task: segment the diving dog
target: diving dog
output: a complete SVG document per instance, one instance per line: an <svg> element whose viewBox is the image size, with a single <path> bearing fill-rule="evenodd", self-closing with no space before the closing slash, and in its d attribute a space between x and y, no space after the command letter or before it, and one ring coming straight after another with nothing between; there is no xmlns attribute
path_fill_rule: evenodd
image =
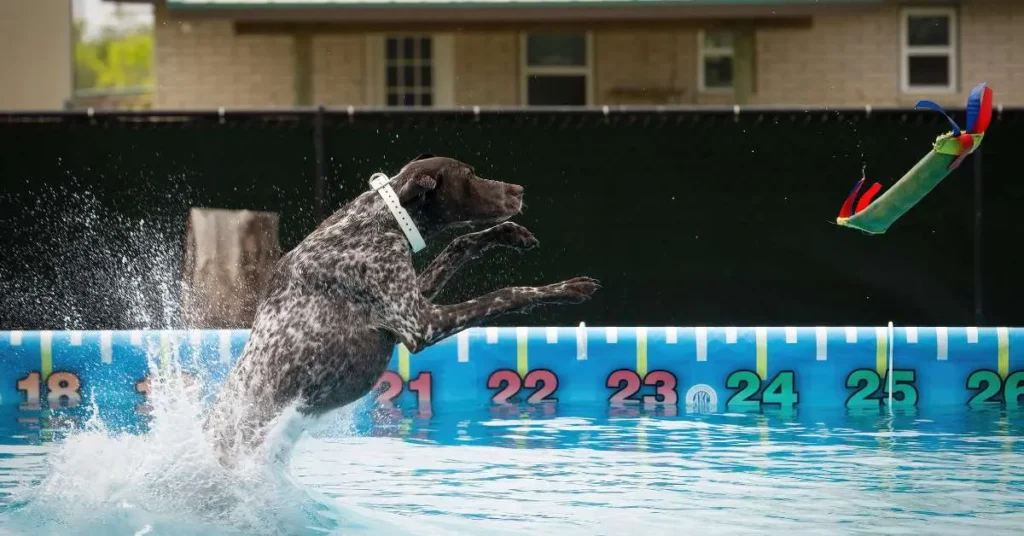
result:
<svg viewBox="0 0 1024 536"><path fill-rule="evenodd" d="M450 158L421 155L406 165L382 187L368 190L338 210L278 262L256 314L249 339L224 384L206 424L224 463L230 463L232 449L255 447L264 441L268 423L293 403L300 414L315 417L348 404L367 394L386 370L396 343L402 343L414 354L462 330L509 313L524 312L541 305L582 303L601 287L595 279L580 277L542 287L509 287L460 303L442 306L431 301L461 266L494 246L528 250L539 244L526 228L506 220L522 212L524 187L478 177L471 166ZM447 229L475 224L495 226L455 238L420 275L413 268L409 220L402 226L401 218L408 218L425 240ZM384 195L392 194L405 212L388 207Z"/></svg>

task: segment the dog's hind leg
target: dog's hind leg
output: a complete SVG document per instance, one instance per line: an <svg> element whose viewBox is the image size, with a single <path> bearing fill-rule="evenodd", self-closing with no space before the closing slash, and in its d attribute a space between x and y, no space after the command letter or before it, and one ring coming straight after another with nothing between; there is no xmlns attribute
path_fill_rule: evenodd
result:
<svg viewBox="0 0 1024 536"><path fill-rule="evenodd" d="M582 303L601 287L596 280L586 277L579 277L567 281L541 287L512 287L499 290L475 299L452 305L436 305L424 300L423 307L415 320L405 319L397 321L395 325L405 325L406 329L395 330L400 340L415 354L441 340L467 328L477 326L491 319L506 314L526 311L540 305Z"/></svg>
<svg viewBox="0 0 1024 536"><path fill-rule="evenodd" d="M538 241L527 229L513 222L506 222L485 230L460 236L453 240L431 263L417 278L417 283L421 293L429 299L433 299L460 267L468 261L477 258L491 247L502 246L528 250L538 245Z"/></svg>

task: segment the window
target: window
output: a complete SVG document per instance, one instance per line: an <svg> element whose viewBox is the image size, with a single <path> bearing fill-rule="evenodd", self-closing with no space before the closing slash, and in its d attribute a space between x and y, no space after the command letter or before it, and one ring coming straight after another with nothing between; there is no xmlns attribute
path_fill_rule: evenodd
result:
<svg viewBox="0 0 1024 536"><path fill-rule="evenodd" d="M523 40L522 60L523 64L523 80L521 93L526 105L579 106L591 103L592 85L591 60L592 55L591 35L579 33L566 34L558 33L529 33Z"/></svg>
<svg viewBox="0 0 1024 536"><path fill-rule="evenodd" d="M901 83L904 92L954 92L957 65L956 50L956 11L949 8L908 8L903 11L901 27Z"/></svg>
<svg viewBox="0 0 1024 536"><path fill-rule="evenodd" d="M434 102L433 40L429 37L421 36L388 36L385 40L385 82L387 106L431 107Z"/></svg>
<svg viewBox="0 0 1024 536"><path fill-rule="evenodd" d="M733 33L726 31L700 31L698 35L699 61L698 84L701 92L733 91L734 42Z"/></svg>

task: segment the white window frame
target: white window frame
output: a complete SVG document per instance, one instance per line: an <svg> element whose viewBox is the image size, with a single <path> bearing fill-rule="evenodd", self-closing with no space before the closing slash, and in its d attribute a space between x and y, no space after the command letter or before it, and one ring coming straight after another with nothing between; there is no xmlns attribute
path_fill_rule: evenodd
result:
<svg viewBox="0 0 1024 536"><path fill-rule="evenodd" d="M519 99L521 105L528 106L528 80L531 75L583 75L585 79L585 97L586 101L584 105L588 106L594 104L594 41L592 31L581 32L585 38L585 47L586 61L584 66L528 66L527 49L528 37L529 33L544 33L542 32L520 32L520 55L519 68L520 72Z"/></svg>
<svg viewBox="0 0 1024 536"><path fill-rule="evenodd" d="M424 108L454 107L454 68L455 58L453 33L409 33L408 36L430 37L432 50L432 81L433 105ZM387 107L386 57L386 39L390 36L399 37L405 34L373 33L366 36L366 56L364 70L365 74L364 105Z"/></svg>
<svg viewBox="0 0 1024 536"><path fill-rule="evenodd" d="M698 43L697 66L697 70L698 88L700 93L723 94L733 93L735 90L735 39L732 47L706 47L705 42L706 30L700 29L697 36ZM714 87L710 88L706 86L705 59L709 57L726 57L730 58L733 68L733 79L729 87Z"/></svg>
<svg viewBox="0 0 1024 536"><path fill-rule="evenodd" d="M903 93L914 94L936 94L955 93L957 88L959 59L958 50L958 40L959 26L957 9L950 7L909 7L901 9L900 24L900 71L901 89ZM947 46L908 46L908 37L909 19L913 16L948 16L950 26L949 30L950 40ZM910 86L909 59L910 54L918 55L947 56L949 63L949 84L945 86Z"/></svg>

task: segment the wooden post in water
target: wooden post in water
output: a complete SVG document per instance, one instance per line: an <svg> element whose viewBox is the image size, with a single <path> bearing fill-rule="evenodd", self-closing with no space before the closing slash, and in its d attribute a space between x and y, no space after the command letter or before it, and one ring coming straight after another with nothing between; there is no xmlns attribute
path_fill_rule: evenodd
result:
<svg viewBox="0 0 1024 536"><path fill-rule="evenodd" d="M254 211L192 208L187 219L182 292L182 316L186 327L193 329L246 329L251 327L259 301L281 254L278 238L279 215L275 213Z"/></svg>

